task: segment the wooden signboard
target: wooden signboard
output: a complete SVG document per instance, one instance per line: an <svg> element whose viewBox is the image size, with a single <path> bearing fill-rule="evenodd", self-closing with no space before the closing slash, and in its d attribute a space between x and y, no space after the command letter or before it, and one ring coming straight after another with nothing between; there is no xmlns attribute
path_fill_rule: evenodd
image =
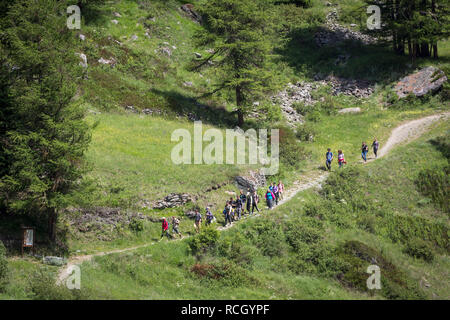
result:
<svg viewBox="0 0 450 320"><path fill-rule="evenodd" d="M31 248L33 253L34 253L35 233L35 229L32 227L24 227L22 228L23 232L22 249L22 254L23 256L24 248Z"/></svg>

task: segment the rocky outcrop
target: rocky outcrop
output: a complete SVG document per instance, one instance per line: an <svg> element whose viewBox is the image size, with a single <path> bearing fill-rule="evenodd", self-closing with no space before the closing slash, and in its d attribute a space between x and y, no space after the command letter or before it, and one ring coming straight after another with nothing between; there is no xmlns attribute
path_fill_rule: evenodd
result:
<svg viewBox="0 0 450 320"><path fill-rule="evenodd" d="M105 225L116 226L119 224L126 224L130 223L132 219L137 219L148 220L148 217L141 213L133 212L123 212L120 208L98 207L91 208L72 208L66 210L68 222L80 232L87 232L93 230L102 229Z"/></svg>
<svg viewBox="0 0 450 320"><path fill-rule="evenodd" d="M353 79L348 79L331 76L325 77L325 83L331 85L332 94L335 95L343 94L346 95L350 95L359 98L368 98L374 91L374 85L370 82L365 80Z"/></svg>
<svg viewBox="0 0 450 320"><path fill-rule="evenodd" d="M239 176L235 177L235 181L237 186L240 190L247 191L255 191L260 187L265 186L266 182L266 177L262 174L258 172L250 170L247 176Z"/></svg>
<svg viewBox="0 0 450 320"><path fill-rule="evenodd" d="M395 91L400 99L412 94L418 97L422 96L430 92L434 92L442 87L442 86L448 79L444 72L441 70L432 66L429 66L415 73L405 77L399 81L395 87Z"/></svg>
<svg viewBox="0 0 450 320"><path fill-rule="evenodd" d="M194 5L192 4L185 4L180 7L180 8L184 13L194 21L198 23L200 23L202 22L202 18L201 17L194 9Z"/></svg>
<svg viewBox="0 0 450 320"><path fill-rule="evenodd" d="M337 21L338 15L336 9L327 14L325 27L314 35L315 41L318 46L333 46L341 43L348 40L353 41L357 41L367 45L368 44L372 44L376 42L376 39L370 36L357 31L352 30L341 25Z"/></svg>
<svg viewBox="0 0 450 320"><path fill-rule="evenodd" d="M181 206L189 202L193 201L192 197L188 194L184 193L183 194L171 193L163 199L161 200L157 200L153 205L153 209L158 209L173 208Z"/></svg>

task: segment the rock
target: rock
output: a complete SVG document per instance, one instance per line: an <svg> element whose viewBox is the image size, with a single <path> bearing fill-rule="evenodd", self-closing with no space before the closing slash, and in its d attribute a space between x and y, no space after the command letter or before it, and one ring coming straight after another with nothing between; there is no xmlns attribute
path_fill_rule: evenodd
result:
<svg viewBox="0 0 450 320"><path fill-rule="evenodd" d="M87 58L85 54L81 53L76 53L81 59L82 61L78 64L84 68L87 68L88 67Z"/></svg>
<svg viewBox="0 0 450 320"><path fill-rule="evenodd" d="M119 22L118 20L114 19L110 21L112 22L112 23L117 25Z"/></svg>
<svg viewBox="0 0 450 320"><path fill-rule="evenodd" d="M149 33L150 32L146 32L144 35L148 38L150 39L151 37Z"/></svg>
<svg viewBox="0 0 450 320"><path fill-rule="evenodd" d="M429 66L415 73L405 77L398 82L394 90L395 90L399 98L403 98L411 94L416 95L414 96L418 97L422 96L430 92L434 92L442 87L442 86L448 79L444 72L441 70L432 66Z"/></svg>
<svg viewBox="0 0 450 320"><path fill-rule="evenodd" d="M357 113L361 112L361 109L358 107L354 108L345 108L338 111L338 113L342 114L349 113Z"/></svg>
<svg viewBox="0 0 450 320"><path fill-rule="evenodd" d="M162 111L157 109L151 109L147 108L142 110L142 113L147 115L158 114L162 114Z"/></svg>
<svg viewBox="0 0 450 320"><path fill-rule="evenodd" d="M357 31L352 30L341 25L337 23L337 17L338 19L337 11L333 10L327 15L326 20L325 28L318 32L314 35L315 41L318 46L333 46L338 44L344 41L348 40L360 42L364 44L372 44L376 42L376 38L370 36ZM357 25L351 25L353 27Z"/></svg>
<svg viewBox="0 0 450 320"><path fill-rule="evenodd" d="M256 191L259 187L263 187L266 183L266 178L263 174L250 170L247 176L236 176L235 179L238 188L241 190L248 191L246 190L252 191Z"/></svg>
<svg viewBox="0 0 450 320"><path fill-rule="evenodd" d="M196 52L194 53L197 59L198 58L202 58L202 55L200 53Z"/></svg>
<svg viewBox="0 0 450 320"><path fill-rule="evenodd" d="M350 27L356 27L358 25L356 24L350 24Z"/></svg>
<svg viewBox="0 0 450 320"><path fill-rule="evenodd" d="M46 264L57 266L61 266L66 264L67 263L67 259L61 257L51 256L44 256L43 259L43 263Z"/></svg>
<svg viewBox="0 0 450 320"><path fill-rule="evenodd" d="M193 85L193 83L189 81L186 82L185 83L184 81L183 86L188 87L192 87Z"/></svg>
<svg viewBox="0 0 450 320"><path fill-rule="evenodd" d="M115 12L112 14L116 17L122 17L120 13L116 12Z"/></svg>
<svg viewBox="0 0 450 320"><path fill-rule="evenodd" d="M131 38L132 41L136 41L138 38L138 36L136 35L132 35Z"/></svg>
<svg viewBox="0 0 450 320"><path fill-rule="evenodd" d="M194 5L192 4L185 4L180 7L180 8L184 13L194 21L198 23L200 23L202 22L202 18L201 17L194 9Z"/></svg>
<svg viewBox="0 0 450 320"><path fill-rule="evenodd" d="M163 199L162 200L158 200L154 203L153 208L154 209L161 209L178 207L183 205L194 200L192 198L189 194L184 193L182 194L171 193Z"/></svg>
<svg viewBox="0 0 450 320"><path fill-rule="evenodd" d="M105 59L102 57L97 61L101 64L107 64L113 66L116 64L116 60L113 58L112 58L109 60Z"/></svg>
<svg viewBox="0 0 450 320"><path fill-rule="evenodd" d="M131 113L136 113L138 112L135 108L134 106L127 106L124 108L128 111L133 112Z"/></svg>
<svg viewBox="0 0 450 320"><path fill-rule="evenodd" d="M161 47L160 46L159 51L162 53L168 56L169 57L171 57L172 53L172 52L171 48L167 47Z"/></svg>
<svg viewBox="0 0 450 320"><path fill-rule="evenodd" d="M85 41L86 37L85 35L81 34L79 34L79 39L83 41Z"/></svg>

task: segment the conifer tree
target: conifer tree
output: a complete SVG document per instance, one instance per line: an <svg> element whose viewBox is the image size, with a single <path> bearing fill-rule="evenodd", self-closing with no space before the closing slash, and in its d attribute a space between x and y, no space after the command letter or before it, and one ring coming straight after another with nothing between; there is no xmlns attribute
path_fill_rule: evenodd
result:
<svg viewBox="0 0 450 320"><path fill-rule="evenodd" d="M8 8L7 12L0 20L0 102L1 106L0 119L0 201L1 211L17 214L36 214L47 222L50 239L55 240L55 227L58 209L65 206L64 195L71 191L84 170L83 156L90 139L89 128L84 119L84 111L73 99L76 89L75 78L79 73L78 60L73 51L67 50L75 37L66 26L66 9L69 4L65 1L49 0L15 0Z"/></svg>
<svg viewBox="0 0 450 320"><path fill-rule="evenodd" d="M266 67L267 59L270 53L270 44L264 34L269 31L269 24L268 17L260 6L261 1L231 0L209 0L203 2L198 8L204 18L203 29L197 33L197 40L200 45L214 48L214 53L201 60L197 67L215 67L222 80L217 85L216 91L223 89L231 89L234 94L238 117L238 125L242 126L244 122L244 117L256 97L270 87L271 76Z"/></svg>

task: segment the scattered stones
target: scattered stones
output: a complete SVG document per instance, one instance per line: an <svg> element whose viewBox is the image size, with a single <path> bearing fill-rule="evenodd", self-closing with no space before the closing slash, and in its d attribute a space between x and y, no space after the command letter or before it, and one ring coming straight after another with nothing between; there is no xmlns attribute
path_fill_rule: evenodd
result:
<svg viewBox="0 0 450 320"><path fill-rule="evenodd" d="M325 82L332 86L332 95L340 95L338 94L350 95L359 98L368 98L374 91L374 87L372 83L368 81L364 80L354 79L348 79L331 76L325 77Z"/></svg>
<svg viewBox="0 0 450 320"><path fill-rule="evenodd" d="M405 77L398 82L395 88L395 90L399 98L403 98L411 94L416 95L414 96L418 97L422 96L430 92L434 92L440 88L448 79L444 72L441 70L432 66L429 66L415 73Z"/></svg>
<svg viewBox="0 0 450 320"><path fill-rule="evenodd" d="M117 25L119 22L118 20L114 19L110 21L112 22L112 23Z"/></svg>
<svg viewBox="0 0 450 320"><path fill-rule="evenodd" d="M155 109L151 109L147 108L142 110L142 113L147 115L151 115L155 114L160 115L163 113L161 110Z"/></svg>
<svg viewBox="0 0 450 320"><path fill-rule="evenodd" d="M116 12L115 12L112 14L116 17L120 17L118 18L122 17L120 13Z"/></svg>
<svg viewBox="0 0 450 320"><path fill-rule="evenodd" d="M201 54L197 52L193 53L195 54L196 58L202 58L202 54Z"/></svg>
<svg viewBox="0 0 450 320"><path fill-rule="evenodd" d="M354 108L345 108L338 111L338 113L342 114L349 113L357 113L361 112L361 109L358 107Z"/></svg>
<svg viewBox="0 0 450 320"><path fill-rule="evenodd" d="M76 53L80 58L82 61L78 64L84 68L87 68L88 67L87 58L85 54L81 53Z"/></svg>
<svg viewBox="0 0 450 320"><path fill-rule="evenodd" d="M183 86L188 87L192 87L193 85L193 83L189 81L186 82L185 83L184 81Z"/></svg>
<svg viewBox="0 0 450 320"><path fill-rule="evenodd" d="M337 23L337 19L338 15L336 10L333 10L327 15L326 20L326 25L324 29L316 33L314 37L317 45L320 46L333 46L347 40L362 42L364 44L372 44L376 42L376 39L370 36L357 31L354 31L341 25Z"/></svg>
<svg viewBox="0 0 450 320"><path fill-rule="evenodd" d="M247 176L236 176L235 179L238 188L241 190L248 191L246 190L255 191L260 187L264 187L266 183L266 176L258 172L251 170L250 170Z"/></svg>
<svg viewBox="0 0 450 320"><path fill-rule="evenodd" d="M188 17L189 17L194 21L198 23L200 23L202 22L202 18L201 17L194 9L194 5L192 4L185 4L180 7L180 9L184 12L185 12Z"/></svg>
<svg viewBox="0 0 450 320"><path fill-rule="evenodd" d="M117 61L113 58L112 58L108 60L109 59L105 59L102 57L97 61L101 64L107 64L113 66L115 66L116 62Z"/></svg>
<svg viewBox="0 0 450 320"><path fill-rule="evenodd" d="M162 47L159 48L159 51L160 52L169 57L171 57L172 53L172 52L171 48L170 48L166 46ZM156 52L157 54L158 50L155 50L155 54Z"/></svg>
<svg viewBox="0 0 450 320"><path fill-rule="evenodd" d="M138 112L135 108L134 106L127 106L126 105L125 110L129 111L133 113L138 113Z"/></svg>
<svg viewBox="0 0 450 320"><path fill-rule="evenodd" d="M139 212L122 212L121 208L97 207L93 207L91 208L75 208L67 209L68 216L67 214L68 223L76 228L79 232L87 232L93 230L102 230L107 225L115 228L119 224L129 224L134 219L151 220L151 218Z"/></svg>
<svg viewBox="0 0 450 320"><path fill-rule="evenodd" d="M50 256L44 256L43 259L42 258L44 264L54 265L55 266L61 266L66 264L67 263L67 259L62 257Z"/></svg>
<svg viewBox="0 0 450 320"><path fill-rule="evenodd" d="M154 209L161 209L178 207L183 205L194 200L192 198L189 194L183 193L184 194L171 193L162 200L158 200L154 203L153 208Z"/></svg>

